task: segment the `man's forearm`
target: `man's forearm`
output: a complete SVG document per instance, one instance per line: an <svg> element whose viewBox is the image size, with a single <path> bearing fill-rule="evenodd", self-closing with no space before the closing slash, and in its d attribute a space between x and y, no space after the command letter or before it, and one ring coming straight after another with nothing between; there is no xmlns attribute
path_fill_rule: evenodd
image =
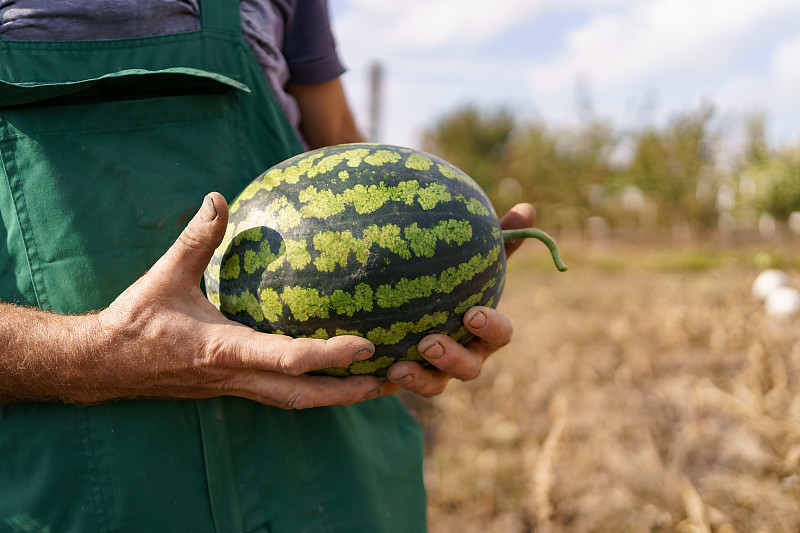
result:
<svg viewBox="0 0 800 533"><path fill-rule="evenodd" d="M336 78L327 82L313 85L290 85L286 89L297 101L301 114L301 121L300 126L310 148L314 149L331 145L358 142L366 140L358 129L351 111L340 79Z"/></svg>
<svg viewBox="0 0 800 533"><path fill-rule="evenodd" d="M56 401L87 402L96 401L92 399L93 363L98 357L100 340L93 315L65 316L0 302L0 369L0 403L23 401Z"/></svg>

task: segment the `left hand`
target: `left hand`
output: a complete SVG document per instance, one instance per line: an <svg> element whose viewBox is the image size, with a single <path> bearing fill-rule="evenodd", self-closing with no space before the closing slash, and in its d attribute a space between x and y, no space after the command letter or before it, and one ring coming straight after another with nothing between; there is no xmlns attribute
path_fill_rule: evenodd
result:
<svg viewBox="0 0 800 533"><path fill-rule="evenodd" d="M425 397L432 397L441 393L445 388L448 381L453 377L465 381L474 379L480 374L483 364L491 354L510 342L513 330L510 320L493 308L478 306L468 310L464 317L464 326L475 336L464 346L446 335L440 334L429 335L422 339L418 346L419 352L434 366L424 367L416 362L404 361L393 364L388 370L387 379L383 385L382 394L390 394L402 388ZM522 203L515 206L499 221L503 229L525 228L534 226L536 221L536 210L531 204ZM521 245L521 241L506 244L506 253L508 257Z"/></svg>

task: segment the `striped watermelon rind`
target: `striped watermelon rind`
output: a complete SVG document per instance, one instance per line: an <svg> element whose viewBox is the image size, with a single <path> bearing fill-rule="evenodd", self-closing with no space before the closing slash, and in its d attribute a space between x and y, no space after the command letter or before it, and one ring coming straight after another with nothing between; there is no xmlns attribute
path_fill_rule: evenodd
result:
<svg viewBox="0 0 800 533"><path fill-rule="evenodd" d="M387 368L397 360L424 361L415 347L424 336L436 332L444 333L464 344L471 337L461 323L466 310L474 305L496 306L504 286L506 257L498 218L486 194L468 175L438 157L404 147L361 143L328 147L298 155L275 166L254 180L230 205L229 222L224 240L213 256L205 275L207 296L227 317L262 332L301 337L328 338L336 335L353 334L368 338L377 347L373 358L343 367L318 372L341 377L360 373L385 377Z"/></svg>

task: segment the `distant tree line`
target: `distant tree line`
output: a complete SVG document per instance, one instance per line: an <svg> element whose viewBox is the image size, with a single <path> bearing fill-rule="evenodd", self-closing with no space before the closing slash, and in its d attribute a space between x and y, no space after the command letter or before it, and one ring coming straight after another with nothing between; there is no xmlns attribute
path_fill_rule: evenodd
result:
<svg viewBox="0 0 800 533"><path fill-rule="evenodd" d="M473 177L487 191L499 214L521 199L534 203L547 227L584 227L589 219L601 217L608 227L666 229L678 226L693 232L755 230L766 221L778 227L789 225L800 232L800 145L773 147L767 142L765 113L755 112L743 119L740 140L732 151L732 141L718 124L714 107L708 104L676 115L662 127L644 125L629 132L618 132L609 120L590 118L574 128L557 128L538 120L520 120L506 108L488 110L468 105L443 116L423 134L423 148L451 162Z"/></svg>

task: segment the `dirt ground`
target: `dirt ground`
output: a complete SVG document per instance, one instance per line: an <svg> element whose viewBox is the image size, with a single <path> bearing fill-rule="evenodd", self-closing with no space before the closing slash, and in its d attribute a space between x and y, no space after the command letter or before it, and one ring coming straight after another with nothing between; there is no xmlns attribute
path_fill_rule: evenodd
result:
<svg viewBox="0 0 800 533"><path fill-rule="evenodd" d="M488 361L482 376L470 383L452 382L445 393L432 401L409 400L427 430L428 446L425 476L429 502L429 521L431 533L600 532L796 532L800 530L800 316L780 320L765 315L762 305L751 296L751 284L768 254L754 250L719 253L613 249L598 253L566 251L565 258L572 268L562 275L545 262L542 249L528 243L513 260L500 309L515 322L514 341ZM797 257L784 251L782 257L794 285L798 287Z"/></svg>

